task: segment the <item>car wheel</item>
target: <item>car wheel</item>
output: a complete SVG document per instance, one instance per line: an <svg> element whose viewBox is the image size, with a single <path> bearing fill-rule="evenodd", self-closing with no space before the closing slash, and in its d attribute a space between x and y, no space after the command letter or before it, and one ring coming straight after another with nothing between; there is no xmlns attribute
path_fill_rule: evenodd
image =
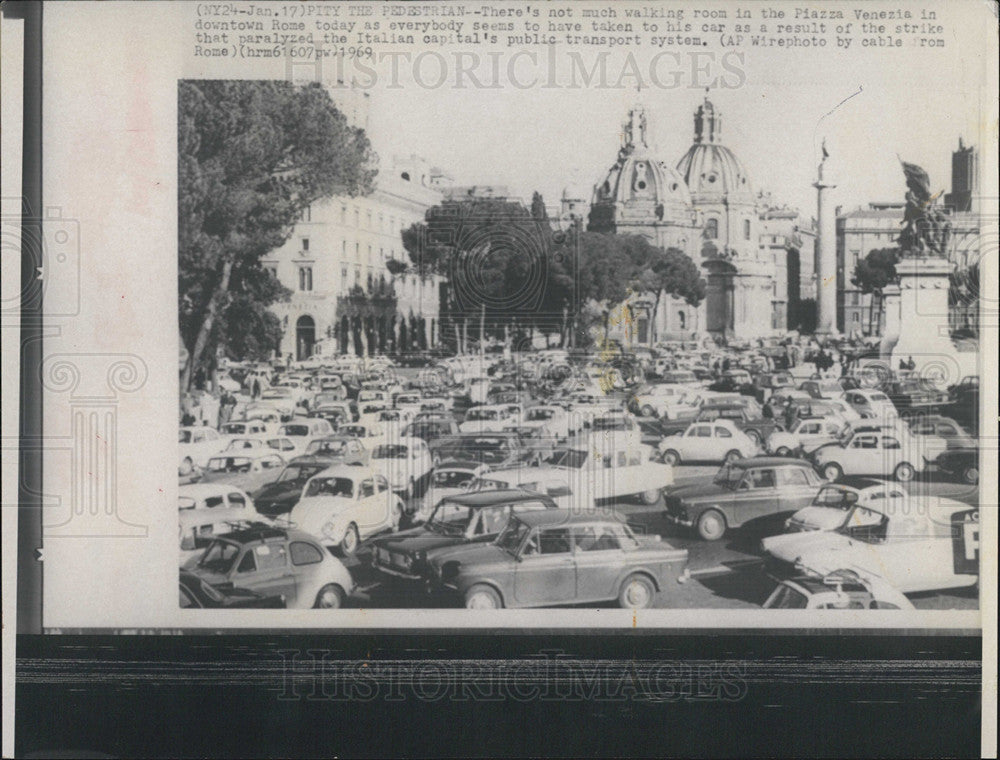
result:
<svg viewBox="0 0 1000 760"><path fill-rule="evenodd" d="M651 489L643 492L641 495L642 502L646 505L655 505L659 500L661 493L660 489Z"/></svg>
<svg viewBox="0 0 1000 760"><path fill-rule="evenodd" d="M480 584L472 587L465 593L465 607L468 609L501 609L503 606L502 600L496 590L487 585Z"/></svg>
<svg viewBox="0 0 1000 760"><path fill-rule="evenodd" d="M183 461L181 468L180 474L183 476L191 475L193 472L193 462L190 457L186 457Z"/></svg>
<svg viewBox="0 0 1000 760"><path fill-rule="evenodd" d="M730 464L742 459L742 454L737 450L731 450L725 454L724 461L726 464Z"/></svg>
<svg viewBox="0 0 1000 760"><path fill-rule="evenodd" d="M826 480L830 482L834 482L840 479L843 474L842 468L836 463L829 463L824 466L823 471L823 475Z"/></svg>
<svg viewBox="0 0 1000 760"><path fill-rule="evenodd" d="M791 452L789 448L784 446L779 446L775 453L779 456L785 457L790 456Z"/></svg>
<svg viewBox="0 0 1000 760"><path fill-rule="evenodd" d="M649 405L644 405L640 411L642 416L647 417L651 417L655 416L655 410Z"/></svg>
<svg viewBox="0 0 1000 760"><path fill-rule="evenodd" d="M626 609L643 609L649 607L655 596L655 587L648 577L639 574L635 574L628 577L623 583L618 598L619 606Z"/></svg>
<svg viewBox="0 0 1000 760"><path fill-rule="evenodd" d="M675 450L669 449L663 453L663 459L664 463L672 465L676 465L680 464L681 460L680 454Z"/></svg>
<svg viewBox="0 0 1000 760"><path fill-rule="evenodd" d="M754 444L759 446L761 443L761 438L760 434L757 430L749 429L745 431L746 434Z"/></svg>
<svg viewBox="0 0 1000 760"><path fill-rule="evenodd" d="M697 524L697 531L700 537L707 541L714 541L720 539L725 534L727 527L725 518L722 513L714 509L708 509L699 516Z"/></svg>
<svg viewBox="0 0 1000 760"><path fill-rule="evenodd" d="M894 471L894 476L897 481L902 482L909 482L914 478L916 473L914 467L910 464L906 462L902 462L897 465Z"/></svg>
<svg viewBox="0 0 1000 760"><path fill-rule="evenodd" d="M341 542L340 548L343 555L349 557L355 556L360 542L359 532L357 526L352 522L348 527Z"/></svg>
<svg viewBox="0 0 1000 760"><path fill-rule="evenodd" d="M966 483L974 485L978 484L979 476L978 467L974 466L968 466L962 472L962 478Z"/></svg>
<svg viewBox="0 0 1000 760"><path fill-rule="evenodd" d="M316 597L314 608L321 609L338 609L343 606L344 597L344 593L340 586L333 584L327 584L321 588Z"/></svg>

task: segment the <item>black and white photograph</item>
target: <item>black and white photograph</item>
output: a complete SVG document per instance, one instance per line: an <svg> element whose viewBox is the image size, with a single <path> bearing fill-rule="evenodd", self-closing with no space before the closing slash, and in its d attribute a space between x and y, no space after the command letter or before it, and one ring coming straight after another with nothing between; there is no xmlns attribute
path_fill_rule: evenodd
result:
<svg viewBox="0 0 1000 760"><path fill-rule="evenodd" d="M181 606L252 606L394 608L617 606L627 609L979 609L979 387L980 149L974 136L949 143L916 138L901 120L883 142L848 143L835 116L801 141L769 140L769 151L754 150L753 128L777 103L752 104L729 88L644 92L640 76L633 91L579 97L602 111L586 141L602 148L574 159L572 148L537 160L492 140L456 111L427 142L465 143L508 160L499 174L378 151L376 118L389 119L396 142L406 143L406 120L388 92L254 80L183 80L178 85L178 295L181 342L178 475ZM539 127L565 118L540 100L531 121ZM884 166L885 175L863 182L847 173L860 164ZM851 120L871 116L859 90ZM457 146L432 157L439 162L462 152ZM761 173L788 194L760 185ZM849 185L857 204L835 194Z"/></svg>
<svg viewBox="0 0 1000 760"><path fill-rule="evenodd" d="M995 754L997 521L998 54L996 5L926 0L317 0L3 3L3 309L4 757L974 756Z"/></svg>

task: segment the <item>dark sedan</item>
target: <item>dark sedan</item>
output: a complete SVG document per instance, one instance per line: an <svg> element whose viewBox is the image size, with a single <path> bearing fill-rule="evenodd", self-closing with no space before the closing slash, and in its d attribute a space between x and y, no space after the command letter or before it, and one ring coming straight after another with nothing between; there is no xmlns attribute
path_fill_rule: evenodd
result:
<svg viewBox="0 0 1000 760"><path fill-rule="evenodd" d="M547 496L520 490L499 490L462 494L443 499L426 522L413 528L372 541L372 561L375 568L388 575L413 580L419 579L425 575L430 560L442 551L461 544L489 542L496 538L506 525L510 515L555 508L555 503Z"/></svg>
<svg viewBox="0 0 1000 760"><path fill-rule="evenodd" d="M723 466L710 483L697 483L667 489L665 518L671 522L695 529L701 538L709 541L721 539L728 529L739 527L752 520L796 511L810 504L824 483L808 462L778 457L753 457Z"/></svg>
<svg viewBox="0 0 1000 760"><path fill-rule="evenodd" d="M962 481L971 485L976 485L979 481L979 451L977 447L949 449L940 455L936 461L938 469L951 475L956 476Z"/></svg>
<svg viewBox="0 0 1000 760"><path fill-rule="evenodd" d="M546 606L616 600L620 607L636 609L647 607L655 601L656 593L671 590L683 575L688 558L688 550L675 548L655 536L636 536L621 516L614 512L580 513L571 510L559 509L512 515L506 527L493 543L452 548L439 554L431 563L435 587L462 597L467 608L487 609Z"/></svg>

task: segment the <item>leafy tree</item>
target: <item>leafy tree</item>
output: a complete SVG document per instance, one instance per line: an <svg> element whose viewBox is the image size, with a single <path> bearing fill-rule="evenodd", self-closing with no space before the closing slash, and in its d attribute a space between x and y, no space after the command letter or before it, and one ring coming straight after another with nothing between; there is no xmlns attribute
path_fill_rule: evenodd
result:
<svg viewBox="0 0 1000 760"><path fill-rule="evenodd" d="M232 354L238 350L265 351L276 342L275 324L262 314L269 304L287 294L260 268L260 257L284 244L308 204L334 194L370 193L376 172L375 159L364 131L350 126L319 83L300 86L281 81L187 81L180 82L178 94L179 274L181 335L190 356L182 383L187 388L196 372L210 369L219 345ZM257 329L256 335L235 337L240 333Z"/></svg>
<svg viewBox="0 0 1000 760"><path fill-rule="evenodd" d="M899 248L884 248L872 250L856 266L851 281L864 294L874 294L879 304L878 311L880 315L883 299L884 288L889 285L898 281L898 276L895 268L900 256ZM873 305L870 314L870 320L875 318L876 310Z"/></svg>
<svg viewBox="0 0 1000 760"><path fill-rule="evenodd" d="M651 293L654 297L652 317L653 341L657 338L656 329L658 312L662 298L666 295L678 298L693 306L700 304L707 294L707 285L698 268L690 258L679 249L671 247L665 249L654 246L643 237L635 236L626 243L637 271L635 282L635 287L638 291Z"/></svg>

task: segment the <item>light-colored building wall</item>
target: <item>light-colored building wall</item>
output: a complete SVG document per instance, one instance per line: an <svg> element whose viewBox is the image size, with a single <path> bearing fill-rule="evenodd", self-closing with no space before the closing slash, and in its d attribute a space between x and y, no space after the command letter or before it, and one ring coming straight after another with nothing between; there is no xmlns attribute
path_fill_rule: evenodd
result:
<svg viewBox="0 0 1000 760"><path fill-rule="evenodd" d="M433 186L433 172L421 158L396 157L388 168L378 174L375 191L368 196L331 198L313 204L284 246L262 259L262 265L272 271L281 283L293 292L289 302L276 304L271 308L283 322L281 355L300 359L315 349L303 349L303 342L317 346L324 355L337 350L338 300L357 285L368 291L382 282L391 283L397 299L396 313L399 318L423 317L426 325L428 344L436 343L440 277L422 278L411 272L393 275L386 264L391 260L409 263L409 257L403 247L401 232L414 223L423 221L426 210L441 201L441 192ZM311 324L313 338L307 335Z"/></svg>

